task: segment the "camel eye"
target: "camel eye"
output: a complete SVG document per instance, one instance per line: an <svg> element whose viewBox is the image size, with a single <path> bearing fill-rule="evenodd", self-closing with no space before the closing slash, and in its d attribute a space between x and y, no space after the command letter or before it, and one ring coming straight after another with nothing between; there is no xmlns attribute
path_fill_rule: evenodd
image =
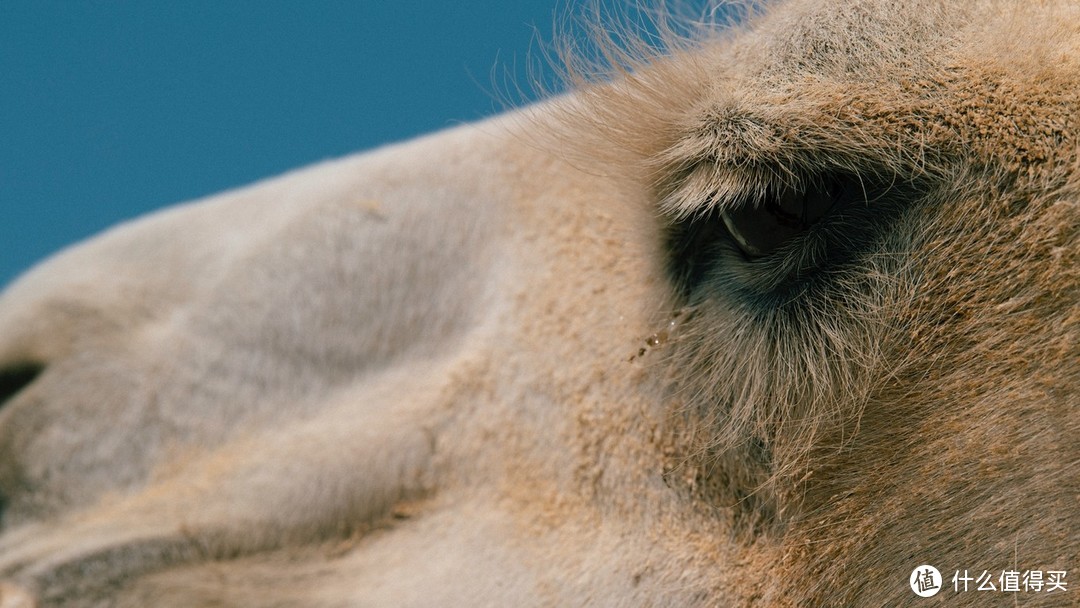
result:
<svg viewBox="0 0 1080 608"><path fill-rule="evenodd" d="M32 383L40 374L43 370L44 366L38 364L28 363L24 363L0 369L0 405L2 405Z"/></svg>
<svg viewBox="0 0 1080 608"><path fill-rule="evenodd" d="M738 246L749 259L758 258L771 254L793 238L806 230L828 212L842 195L845 190L837 179L824 184L811 186L803 190L787 188L769 194L762 200L724 211L721 215L724 224Z"/></svg>

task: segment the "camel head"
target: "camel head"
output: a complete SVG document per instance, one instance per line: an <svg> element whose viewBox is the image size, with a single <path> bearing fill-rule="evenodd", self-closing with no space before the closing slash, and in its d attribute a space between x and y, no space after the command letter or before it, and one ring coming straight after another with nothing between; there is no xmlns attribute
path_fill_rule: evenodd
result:
<svg viewBox="0 0 1080 608"><path fill-rule="evenodd" d="M486 121L314 166L125 223L38 264L0 297L0 606L919 606L919 593L936 593L955 605L1076 605L1080 545L1080 10L1070 2L799 1L750 12L735 27L671 34L663 53L606 45L605 78L570 77L574 91Z"/></svg>

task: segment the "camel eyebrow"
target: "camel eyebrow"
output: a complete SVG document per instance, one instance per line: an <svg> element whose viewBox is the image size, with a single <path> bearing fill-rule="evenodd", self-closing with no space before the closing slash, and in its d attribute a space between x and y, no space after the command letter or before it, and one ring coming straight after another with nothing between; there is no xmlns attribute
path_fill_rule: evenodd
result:
<svg viewBox="0 0 1080 608"><path fill-rule="evenodd" d="M721 116L714 112L707 113L655 159L667 181L659 185L661 211L678 219L714 209L722 211L738 206L749 200L759 200L779 188L800 189L824 174L857 172L854 168L821 161L822 151L806 149L804 142L793 141L788 129L757 117L731 110Z"/></svg>
<svg viewBox="0 0 1080 608"><path fill-rule="evenodd" d="M897 147L895 137L899 122L907 115L899 111L894 117L881 108L873 117L864 116L857 102L860 93L832 91L837 95L810 95L808 100L789 91L762 90L750 100L729 98L699 109L669 139L670 144L652 159L665 179L658 188L661 211L678 219L715 209L722 211L765 197L779 189L802 190L834 178L880 184L911 181L928 172L924 157L915 158ZM812 86L826 86L819 82Z"/></svg>
<svg viewBox="0 0 1080 608"><path fill-rule="evenodd" d="M842 142L843 133L831 134L824 130L814 135L757 136L761 133L721 135L716 129L707 130L695 129L654 159L664 179L657 183L658 201L661 213L678 220L713 211L728 211L752 202L765 200L779 191L804 191L838 180L850 182L867 193L865 200L872 201L871 190L881 190L890 184L918 181L917 173L884 150L872 147L848 146ZM785 130L774 125L773 134ZM822 135L836 135L834 139Z"/></svg>
<svg viewBox="0 0 1080 608"><path fill-rule="evenodd" d="M813 166L809 167L773 165L763 167L746 164L739 166L725 166L710 159L696 163L680 172L662 192L659 202L660 211L677 222L707 213L730 211L748 204L757 204L783 191L806 191L831 182L841 181L853 183L867 193L866 200L873 198L869 193L877 184L895 181L896 177L882 178L887 172L847 166Z"/></svg>

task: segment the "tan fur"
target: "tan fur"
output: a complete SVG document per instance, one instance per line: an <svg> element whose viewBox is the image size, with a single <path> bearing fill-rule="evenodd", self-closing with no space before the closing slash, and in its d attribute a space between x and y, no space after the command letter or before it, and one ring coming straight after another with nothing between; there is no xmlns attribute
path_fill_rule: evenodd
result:
<svg viewBox="0 0 1080 608"><path fill-rule="evenodd" d="M595 62L570 67L577 91L505 117L305 170L121 226L34 269L0 297L0 369L43 371L0 408L0 606L368 606L721 606L1076 605L1080 535L1080 7L1070 2L799 1L752 11L732 30L662 24L664 52L636 43L601 41ZM832 173L850 177L865 197L844 221L827 222L767 257L749 263L717 234L695 232L712 213L742 208L781 187L807 188ZM953 571L1068 570L1065 593L952 592ZM940 596L920 601L907 586L912 569L928 562L947 578Z"/></svg>

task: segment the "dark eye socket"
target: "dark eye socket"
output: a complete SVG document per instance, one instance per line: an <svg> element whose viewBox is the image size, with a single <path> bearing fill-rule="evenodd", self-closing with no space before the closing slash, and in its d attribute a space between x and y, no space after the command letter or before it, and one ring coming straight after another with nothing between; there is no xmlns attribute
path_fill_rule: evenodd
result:
<svg viewBox="0 0 1080 608"><path fill-rule="evenodd" d="M883 232L902 212L924 196L927 184L884 174L860 175L836 172L811 175L801 181L803 187L776 187L757 198L748 197L737 204L716 205L695 216L674 219L665 236L669 254L668 267L673 284L684 297L691 298L700 288L734 290L755 298L768 294L788 293L787 288L801 289L821 276L816 270L840 264L855 257L878 240Z"/></svg>
<svg viewBox="0 0 1080 608"><path fill-rule="evenodd" d="M835 206L846 198L850 189L844 179L833 177L813 182L803 189L783 188L767 194L763 200L754 201L720 213L723 223L739 248L750 259L767 256L806 230L823 217Z"/></svg>
<svg viewBox="0 0 1080 608"><path fill-rule="evenodd" d="M24 363L0 369L0 405L2 405L21 391L34 381L40 374L43 370L44 366L32 363Z"/></svg>

